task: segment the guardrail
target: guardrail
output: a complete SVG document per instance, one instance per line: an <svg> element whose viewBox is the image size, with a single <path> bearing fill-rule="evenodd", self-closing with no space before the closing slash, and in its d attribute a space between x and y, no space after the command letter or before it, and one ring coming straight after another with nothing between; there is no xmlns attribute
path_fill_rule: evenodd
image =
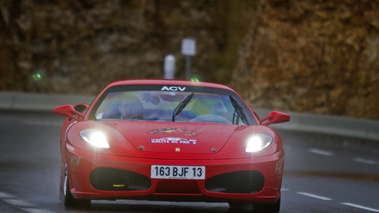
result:
<svg viewBox="0 0 379 213"><path fill-rule="evenodd" d="M291 121L287 123L272 125L272 128L296 131L300 131L338 135L379 141L379 121L373 120L359 119L336 116L317 115L305 113L285 112L291 115ZM85 103L90 104L95 97L93 96L83 96L61 95L39 94L17 93L12 93L4 92L0 94L0 110L8 110L51 111L54 107L66 104L74 105L80 103ZM255 109L262 119L269 114L270 110L264 109Z"/></svg>
<svg viewBox="0 0 379 213"><path fill-rule="evenodd" d="M67 104L75 105L79 103L86 103L90 104L95 97L83 96L58 95L40 94L16 93L0 93L0 109L17 110L45 111L51 111L54 107Z"/></svg>

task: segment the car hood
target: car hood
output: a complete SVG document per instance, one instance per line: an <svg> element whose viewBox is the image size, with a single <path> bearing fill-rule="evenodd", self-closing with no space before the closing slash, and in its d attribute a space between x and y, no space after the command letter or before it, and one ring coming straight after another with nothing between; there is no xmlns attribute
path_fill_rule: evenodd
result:
<svg viewBox="0 0 379 213"><path fill-rule="evenodd" d="M192 123L168 122L138 122L125 121L121 122L109 122L108 124L112 126L116 129L138 150L146 152L167 153L192 153L190 154L214 153L220 151L225 144L238 128L236 125L199 123L194 124Z"/></svg>

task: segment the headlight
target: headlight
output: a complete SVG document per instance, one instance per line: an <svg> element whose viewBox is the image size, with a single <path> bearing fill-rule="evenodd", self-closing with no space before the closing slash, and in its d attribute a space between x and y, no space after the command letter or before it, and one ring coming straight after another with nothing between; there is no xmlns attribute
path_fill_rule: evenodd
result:
<svg viewBox="0 0 379 213"><path fill-rule="evenodd" d="M252 136L247 140L246 147L245 151L251 153L260 151L264 149L270 145L272 141L272 137L268 135L264 134L257 134Z"/></svg>
<svg viewBox="0 0 379 213"><path fill-rule="evenodd" d="M104 133L98 130L94 129L85 129L87 130L82 130L80 133L80 135L84 141L85 141L95 147L100 148L109 148L109 144L106 137Z"/></svg>

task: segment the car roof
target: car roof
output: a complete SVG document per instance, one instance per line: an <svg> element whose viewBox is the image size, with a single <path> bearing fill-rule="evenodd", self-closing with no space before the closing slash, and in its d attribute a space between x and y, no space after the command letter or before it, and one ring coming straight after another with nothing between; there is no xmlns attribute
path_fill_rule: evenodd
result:
<svg viewBox="0 0 379 213"><path fill-rule="evenodd" d="M206 82L194 82L186 80L182 80L162 79L134 79L130 80L118 80L111 83L106 87L109 87L127 85L165 85L169 86L173 85L178 86L190 86L209 87L223 89L231 90L234 91L234 90L227 86L221 84Z"/></svg>

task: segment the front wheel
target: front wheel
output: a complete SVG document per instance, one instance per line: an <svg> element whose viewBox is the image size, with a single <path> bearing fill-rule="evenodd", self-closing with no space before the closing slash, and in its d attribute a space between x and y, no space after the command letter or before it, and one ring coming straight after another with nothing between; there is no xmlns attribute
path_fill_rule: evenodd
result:
<svg viewBox="0 0 379 213"><path fill-rule="evenodd" d="M67 164L65 164L64 173L64 175L61 175L61 182L60 197L66 207L71 208L90 208L91 202L91 200L87 199L75 199L72 195L70 191L69 181L68 177L68 171ZM64 169L60 170L63 171L63 170Z"/></svg>

